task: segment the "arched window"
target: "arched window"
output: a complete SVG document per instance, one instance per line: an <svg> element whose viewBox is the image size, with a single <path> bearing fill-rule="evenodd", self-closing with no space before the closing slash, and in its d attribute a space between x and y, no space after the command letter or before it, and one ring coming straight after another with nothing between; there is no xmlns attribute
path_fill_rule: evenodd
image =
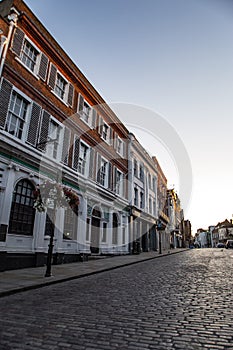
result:
<svg viewBox="0 0 233 350"><path fill-rule="evenodd" d="M9 228L8 232L12 234L29 235L33 235L33 228L34 224L35 210L33 206L34 202L34 194L33 196L34 187L30 181L25 179L19 181L16 186L13 195L10 217Z"/></svg>

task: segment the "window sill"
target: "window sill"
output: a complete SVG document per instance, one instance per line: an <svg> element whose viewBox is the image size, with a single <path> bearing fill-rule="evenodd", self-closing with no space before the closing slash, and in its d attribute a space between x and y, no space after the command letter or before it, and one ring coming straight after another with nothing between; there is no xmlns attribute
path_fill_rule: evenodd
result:
<svg viewBox="0 0 233 350"><path fill-rule="evenodd" d="M101 135L101 138L104 142L110 146L112 146L111 142L109 141L111 140L106 139L108 140L104 139Z"/></svg>
<svg viewBox="0 0 233 350"><path fill-rule="evenodd" d="M122 157L123 159L124 157L124 156L120 151L119 153L116 149L116 153Z"/></svg>
<svg viewBox="0 0 233 350"><path fill-rule="evenodd" d="M21 64L30 74L31 72L31 76L32 74L37 80L41 80L40 79L37 74L36 74L31 70L22 62L20 58L16 57L15 56L15 60Z"/></svg>
<svg viewBox="0 0 233 350"><path fill-rule="evenodd" d="M90 129L94 129L94 127L86 121L85 120L82 116L82 114L81 116L79 112L80 120L86 124Z"/></svg>
<svg viewBox="0 0 233 350"><path fill-rule="evenodd" d="M55 90L51 90L51 92L55 97L56 95L56 98L62 102L65 106L69 108L69 105L61 98L53 91Z"/></svg>

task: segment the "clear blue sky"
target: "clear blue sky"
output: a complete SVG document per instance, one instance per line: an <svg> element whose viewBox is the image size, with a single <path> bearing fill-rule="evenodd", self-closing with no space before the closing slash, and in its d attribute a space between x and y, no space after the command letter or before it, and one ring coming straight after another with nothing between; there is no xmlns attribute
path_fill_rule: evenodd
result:
<svg viewBox="0 0 233 350"><path fill-rule="evenodd" d="M186 208L185 216L191 220L194 233L197 228L207 228L226 218L231 219L233 212L233 162L232 158L233 140L233 4L232 0L92 0L69 0L65 1L45 0L26 0L26 2L102 96L108 103L119 102L130 103L148 108L160 114L172 125L183 141L192 163L193 175L193 194L188 208ZM174 184L179 191L179 174L175 173L176 164L169 165L169 156L147 137L147 132L134 129L135 133L150 153L157 155L167 177L169 185ZM144 127L150 129L145 117Z"/></svg>

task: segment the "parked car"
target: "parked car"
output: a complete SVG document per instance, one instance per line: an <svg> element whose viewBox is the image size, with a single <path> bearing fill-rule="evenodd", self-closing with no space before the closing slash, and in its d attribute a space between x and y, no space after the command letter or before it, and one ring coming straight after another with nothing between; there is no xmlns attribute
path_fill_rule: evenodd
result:
<svg viewBox="0 0 233 350"><path fill-rule="evenodd" d="M233 240L227 240L226 245L225 244L226 249L230 248L233 249Z"/></svg>
<svg viewBox="0 0 233 350"><path fill-rule="evenodd" d="M225 244L220 242L220 244L219 242L216 246L216 248L225 248Z"/></svg>

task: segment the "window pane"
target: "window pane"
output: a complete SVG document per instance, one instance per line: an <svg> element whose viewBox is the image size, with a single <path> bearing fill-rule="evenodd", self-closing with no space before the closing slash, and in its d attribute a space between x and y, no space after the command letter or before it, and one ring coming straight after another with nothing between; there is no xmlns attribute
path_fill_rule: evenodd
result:
<svg viewBox="0 0 233 350"><path fill-rule="evenodd" d="M33 72L34 72L36 64L37 57L39 53L32 44L25 40L24 42L21 59L24 64Z"/></svg>
<svg viewBox="0 0 233 350"><path fill-rule="evenodd" d="M77 239L77 216L78 212L77 207L75 211L74 212L71 208L67 208L65 211L64 225L63 238L64 239Z"/></svg>
<svg viewBox="0 0 233 350"><path fill-rule="evenodd" d="M57 95L58 96L62 99L64 99L65 91L66 86L67 84L64 78L59 74L57 74L57 78L55 88L54 90Z"/></svg>
<svg viewBox="0 0 233 350"><path fill-rule="evenodd" d="M24 98L14 91L12 94L10 103L10 107L8 113L7 121L6 126L6 130L11 134L21 139L22 137L23 130L29 103L28 101L24 99Z"/></svg>
<svg viewBox="0 0 233 350"><path fill-rule="evenodd" d="M9 229L9 233L19 234L26 235L32 235L33 233L35 210L33 207L34 199L33 193L34 189L33 185L27 180L22 180L16 185L13 197L10 216Z"/></svg>

